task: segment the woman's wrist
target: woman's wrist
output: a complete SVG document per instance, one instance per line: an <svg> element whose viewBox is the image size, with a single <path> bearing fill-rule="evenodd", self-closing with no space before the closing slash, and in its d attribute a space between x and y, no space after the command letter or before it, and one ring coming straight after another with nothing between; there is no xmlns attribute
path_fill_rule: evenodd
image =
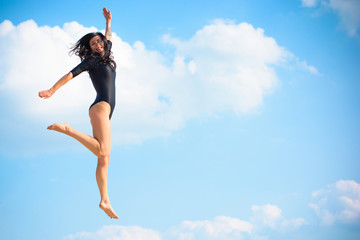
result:
<svg viewBox="0 0 360 240"><path fill-rule="evenodd" d="M55 91L54 87L53 87L48 90L51 94L54 94L56 90Z"/></svg>

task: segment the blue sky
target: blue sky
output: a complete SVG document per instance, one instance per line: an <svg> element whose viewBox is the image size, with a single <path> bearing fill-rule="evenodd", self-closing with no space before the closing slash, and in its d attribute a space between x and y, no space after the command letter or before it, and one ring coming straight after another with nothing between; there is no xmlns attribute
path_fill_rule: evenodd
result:
<svg viewBox="0 0 360 240"><path fill-rule="evenodd" d="M83 240L94 239L149 240L266 239L359 239L360 235L360 123L360 101L358 92L360 88L360 6L356 0L226 1L165 1L86 1L15 1L1 1L0 16L0 110L1 135L0 142L0 229L3 239L70 239ZM53 122L69 122L73 127L91 134L87 111L95 96L87 74L80 75L48 100L37 99L37 92L49 87L80 61L67 54L70 46L88 31L104 31L103 5L112 10L113 50L117 64L117 104L112 121L112 152L109 173L109 191L111 202L121 219L111 220L97 207L100 200L95 178L96 158L73 139L45 130Z"/></svg>

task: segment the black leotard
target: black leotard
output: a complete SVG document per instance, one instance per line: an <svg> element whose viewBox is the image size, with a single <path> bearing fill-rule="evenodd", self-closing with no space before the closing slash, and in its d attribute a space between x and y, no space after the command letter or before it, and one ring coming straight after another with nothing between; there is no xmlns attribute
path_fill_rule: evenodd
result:
<svg viewBox="0 0 360 240"><path fill-rule="evenodd" d="M104 101L110 104L111 110L109 117L110 120L115 106L115 81L116 73L111 66L102 62L98 59L94 58L87 58L82 61L79 65L74 68L71 72L74 78L75 77L84 71L88 71L94 87L97 93L97 96L94 102L90 107L90 108L97 103L101 101ZM109 47L109 52L112 45L111 41L108 41Z"/></svg>

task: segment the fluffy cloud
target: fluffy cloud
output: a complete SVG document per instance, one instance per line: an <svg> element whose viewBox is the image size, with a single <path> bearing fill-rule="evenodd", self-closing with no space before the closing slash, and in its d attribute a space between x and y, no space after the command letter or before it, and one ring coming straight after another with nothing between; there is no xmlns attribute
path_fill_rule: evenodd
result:
<svg viewBox="0 0 360 240"><path fill-rule="evenodd" d="M187 120L200 116L212 116L228 110L242 115L256 110L263 102L264 95L272 92L279 81L274 67L294 58L290 52L279 46L274 39L265 35L263 29L255 28L250 24L244 23L237 24L231 21L217 20L200 30L189 40L180 40L170 36L164 36L164 42L174 48L174 58L170 59L158 52L147 49L140 40L131 45L114 34L113 39L113 52L118 65L117 74L117 103L112 120L113 144L130 143L139 143L150 138L169 135L174 131L184 126ZM15 26L9 21L5 21L0 24L0 54L2 55L0 67L0 90L2 101L1 106L5 114L0 117L1 126L8 126L2 131L7 141L3 144L14 145L11 139L15 132L21 133L21 138L33 139L46 125L55 122L68 122L82 131L89 125L87 111L96 95L86 72L67 84L50 99L46 100L37 98L37 92L48 88L80 62L76 56L68 56L70 46L87 32L98 31L94 28L87 28L75 22L67 23L62 27L39 27L34 21L30 20ZM315 68L301 63L301 68L314 73ZM35 152L36 146L32 145L31 152ZM32 127L24 127L30 123ZM23 126L20 131L18 126Z"/></svg>
<svg viewBox="0 0 360 240"><path fill-rule="evenodd" d="M267 239L267 236L275 233L279 234L296 230L308 223L302 218L288 219L281 214L282 210L275 205L268 204L262 206L252 205L252 216L249 221L244 221L236 218L232 218L224 216L217 217L212 220L194 221L183 221L180 225L172 227L166 234L167 238L165 239L184 240L193 240L197 239L206 240L213 240L217 239L228 240L251 239Z"/></svg>
<svg viewBox="0 0 360 240"><path fill-rule="evenodd" d="M322 5L335 11L338 15L342 24L347 31L350 36L355 36L360 26L360 1L356 0L324 0L320 2L322 3ZM321 0L302 0L302 5L306 7L316 7L320 1Z"/></svg>
<svg viewBox="0 0 360 240"><path fill-rule="evenodd" d="M252 224L248 222L240 220L240 219L223 216L219 216L212 220L192 221L183 221L180 225L172 227L166 234L166 239L187 240L203 239L206 240L214 239L233 240L247 239L253 228Z"/></svg>
<svg viewBox="0 0 360 240"><path fill-rule="evenodd" d="M329 6L337 12L340 18L342 23L345 27L349 34L352 36L356 34L360 26L360 1L356 0L330 0L329 5Z"/></svg>
<svg viewBox="0 0 360 240"><path fill-rule="evenodd" d="M97 239L120 240L135 240L139 239L160 240L233 240L255 240L278 239L292 239L292 236L305 236L301 231L301 227L308 224L303 218L288 218L283 215L281 210L278 206L269 204L263 205L254 205L251 207L252 213L248 221L226 216L219 216L210 220L184 221L177 225L172 226L162 233L154 230L142 228L138 226L126 226L114 225L106 226L95 232L81 232L67 236L65 240L88 240ZM335 223L348 224L360 224L360 184L354 181L347 181L341 180L329 186L325 189L312 192L313 198L313 202L310 206L320 218L323 224L328 225L334 225ZM314 233L305 231L310 236ZM318 235L319 228L314 229Z"/></svg>
<svg viewBox="0 0 360 240"><path fill-rule="evenodd" d="M253 215L250 222L226 216L218 216L211 220L189 221L184 221L178 225L172 226L166 231L162 233L149 229L144 229L137 226L132 226L128 227L124 226L116 225L105 226L96 232L81 232L67 236L65 240L89 240L96 239L119 240L135 240L139 239L154 240L158 240L162 239L169 240L235 240L250 239L254 240L267 239L267 235L271 235L272 232L278 233L280 232L284 233L284 228L288 232L296 230L307 222L301 218L295 219L286 219L281 213L281 209L274 205L267 204L263 206L258 206L254 205L252 208Z"/></svg>
<svg viewBox="0 0 360 240"><path fill-rule="evenodd" d="M150 229L146 229L136 226L127 226L113 225L109 225L103 227L95 233L87 232L81 232L67 236L64 240L97 240L101 239L112 240L161 240L161 234L155 231Z"/></svg>
<svg viewBox="0 0 360 240"><path fill-rule="evenodd" d="M253 205L252 208L253 213L252 222L259 228L266 228L275 229L279 231L284 231L293 230L297 229L303 225L307 224L307 222L302 218L288 219L283 216L282 215L282 210L278 207L275 205L268 204L266 205L261 206Z"/></svg>
<svg viewBox="0 0 360 240"><path fill-rule="evenodd" d="M211 25L209 25L200 30L188 41L182 41L166 36L164 38L165 42L172 44L176 49L176 53L177 57L173 69L180 75L176 79L174 88L182 90L172 97L175 101L179 102L185 92L186 96L189 89L183 89L184 80L186 79L186 85L190 87L194 92L189 100L194 104L190 104L191 108L189 110L189 114L198 114L200 108L205 113L209 114L226 110L234 111L240 113L249 112L262 104L264 94L271 92L276 85L278 81L274 68L270 65L282 62L290 54L283 48L277 45L275 39L265 36L263 29L255 29L252 25L245 23L236 24L230 21L217 20ZM184 78L183 73L187 67L189 75Z"/></svg>
<svg viewBox="0 0 360 240"><path fill-rule="evenodd" d="M360 224L360 184L354 181L349 181L341 180L333 184L329 185L326 189L323 189L318 191L314 191L312 195L313 201L309 206L314 210L316 214L321 220L324 225L332 225L337 222L344 223L355 223Z"/></svg>

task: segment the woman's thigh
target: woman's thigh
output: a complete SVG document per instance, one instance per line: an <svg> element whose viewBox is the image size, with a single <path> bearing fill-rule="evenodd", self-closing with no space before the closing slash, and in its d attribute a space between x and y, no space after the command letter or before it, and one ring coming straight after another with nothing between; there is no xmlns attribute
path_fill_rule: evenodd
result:
<svg viewBox="0 0 360 240"><path fill-rule="evenodd" d="M110 113L110 106L107 102L101 101L90 108L89 112L91 123L93 130L93 135L95 139L99 142L100 146L100 148L108 148L108 151L110 151L111 143L111 131L109 115Z"/></svg>

